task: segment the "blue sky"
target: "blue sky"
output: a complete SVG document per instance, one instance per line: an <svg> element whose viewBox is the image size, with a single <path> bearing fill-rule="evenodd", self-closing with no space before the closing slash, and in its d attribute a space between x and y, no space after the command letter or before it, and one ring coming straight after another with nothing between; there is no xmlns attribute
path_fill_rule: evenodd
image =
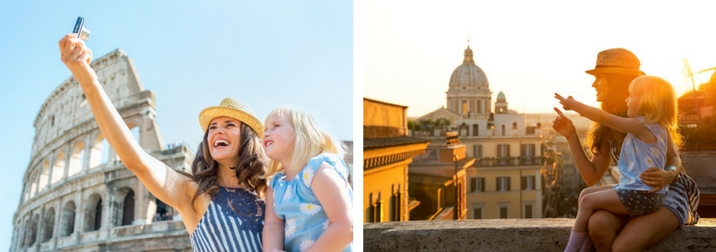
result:
<svg viewBox="0 0 716 252"><path fill-rule="evenodd" d="M59 59L58 40L71 31L78 15L86 18L85 26L93 33L87 43L97 58L120 47L132 59L145 89L153 90L156 95L157 120L165 143L186 142L195 148L202 135L198 122L198 113L205 107L216 105L226 96L234 97L250 105L262 121L272 109L281 106L296 107L310 112L323 127L338 139L353 141L353 3L349 1L279 1L268 3L261 1L199 1L147 2L143 1L113 2L46 1L34 4L23 1L0 1L0 29L3 33L0 43L0 78L3 84L0 94L0 144L0 165L4 180L0 185L0 228L0 252L9 250L12 234L12 218L19 202L23 175L30 160L32 139L35 133L33 122L40 108L51 92L71 75Z"/></svg>

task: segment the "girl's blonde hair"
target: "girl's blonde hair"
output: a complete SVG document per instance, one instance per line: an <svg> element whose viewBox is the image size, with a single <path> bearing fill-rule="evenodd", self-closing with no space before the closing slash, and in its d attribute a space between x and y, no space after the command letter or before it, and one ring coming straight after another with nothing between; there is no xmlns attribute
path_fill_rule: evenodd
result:
<svg viewBox="0 0 716 252"><path fill-rule="evenodd" d="M641 100L634 114L644 117L644 123L657 123L667 129L677 147L681 146L682 139L678 131L678 124L677 117L678 111L676 95L672 86L668 81L656 76L642 76L633 80L629 87L629 93L641 96Z"/></svg>
<svg viewBox="0 0 716 252"><path fill-rule="evenodd" d="M345 156L346 148L342 143L336 142L325 132L317 128L312 116L304 112L289 108L279 108L272 111L267 117L264 125L268 125L268 120L275 115L279 117L286 117L293 129L295 139L294 143L292 159L290 169L294 171L300 171L308 162L311 158L322 153L332 153L337 154L341 159ZM271 177L277 173L282 171L286 168L275 160L270 160L267 176Z"/></svg>

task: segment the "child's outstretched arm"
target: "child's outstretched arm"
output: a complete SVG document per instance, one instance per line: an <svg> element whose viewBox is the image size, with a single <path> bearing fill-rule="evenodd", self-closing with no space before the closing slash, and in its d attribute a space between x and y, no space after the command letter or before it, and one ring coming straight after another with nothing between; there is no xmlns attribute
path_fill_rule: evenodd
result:
<svg viewBox="0 0 716 252"><path fill-rule="evenodd" d="M340 251L346 248L350 244L353 239L353 221L351 217L351 201L348 190L350 186L334 168L324 162L319 167L311 183L311 188L328 216L329 222L328 228L319 238L307 251Z"/></svg>
<svg viewBox="0 0 716 252"><path fill-rule="evenodd" d="M284 221L275 214L274 207L273 189L269 186L266 191L266 209L264 217L264 227L262 231L262 244L263 250L268 252L275 251L283 251L284 241Z"/></svg>
<svg viewBox="0 0 716 252"><path fill-rule="evenodd" d="M642 122L635 118L623 117L611 114L601 109L589 106L573 99L571 96L565 98L555 92L555 98L559 100L565 110L572 110L577 112L581 115L597 123L605 125L613 129L623 133L628 133L636 136L644 142L652 143L657 140L653 134Z"/></svg>

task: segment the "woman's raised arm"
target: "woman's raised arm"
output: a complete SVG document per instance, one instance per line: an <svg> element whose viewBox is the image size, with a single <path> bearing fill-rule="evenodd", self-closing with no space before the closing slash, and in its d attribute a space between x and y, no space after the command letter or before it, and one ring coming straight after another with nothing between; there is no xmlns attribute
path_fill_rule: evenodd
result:
<svg viewBox="0 0 716 252"><path fill-rule="evenodd" d="M145 152L135 139L100 84L96 74L90 65L92 58L92 52L81 39L76 38L76 34L68 34L59 41L62 62L66 65L75 77L86 96L89 105L100 130L126 167L137 175L138 179L142 182L153 195L169 205L182 211L191 200L190 196L192 182L187 178L168 168L160 161Z"/></svg>

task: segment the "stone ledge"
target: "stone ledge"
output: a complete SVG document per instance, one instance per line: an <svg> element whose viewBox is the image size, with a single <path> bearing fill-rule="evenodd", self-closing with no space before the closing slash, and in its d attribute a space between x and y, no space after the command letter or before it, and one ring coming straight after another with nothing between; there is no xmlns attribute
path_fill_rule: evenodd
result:
<svg viewBox="0 0 716 252"><path fill-rule="evenodd" d="M574 219L558 218L560 219L499 219L448 221L422 221L371 223L364 224L364 251L562 251L567 243ZM647 251L716 251L716 219L702 219L697 226L688 226L676 231L664 240Z"/></svg>

